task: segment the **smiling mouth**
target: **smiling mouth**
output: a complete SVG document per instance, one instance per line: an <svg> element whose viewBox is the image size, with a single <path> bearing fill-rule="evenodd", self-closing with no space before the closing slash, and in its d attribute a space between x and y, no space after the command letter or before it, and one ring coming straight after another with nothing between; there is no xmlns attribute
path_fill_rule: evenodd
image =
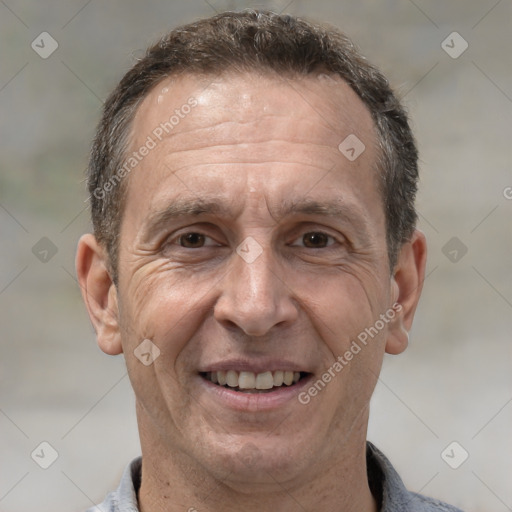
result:
<svg viewBox="0 0 512 512"><path fill-rule="evenodd" d="M267 393L275 391L283 387L291 387L311 374L306 372L280 371L269 371L255 374L254 372L229 370L226 371L200 372L200 376L206 380L218 386L235 391L243 393Z"/></svg>

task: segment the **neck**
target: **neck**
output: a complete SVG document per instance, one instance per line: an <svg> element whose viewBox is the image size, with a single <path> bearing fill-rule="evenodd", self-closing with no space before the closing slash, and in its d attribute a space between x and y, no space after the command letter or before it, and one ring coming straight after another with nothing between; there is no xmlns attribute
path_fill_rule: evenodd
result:
<svg viewBox="0 0 512 512"><path fill-rule="evenodd" d="M325 512L377 512L377 506L369 488L366 467L366 428L350 430L362 432L356 440L347 438L330 451L329 458L309 465L307 473L285 480L280 480L277 474L269 475L265 482L253 486L251 482L241 483L229 468L214 467L210 470L210 463L193 459L183 450L165 444L150 421L138 414L142 451L142 480L138 495L140 512L176 512L186 510L190 512L233 512L242 510L246 512L259 512L263 510L273 510L281 512L294 512L298 510L321 510Z"/></svg>

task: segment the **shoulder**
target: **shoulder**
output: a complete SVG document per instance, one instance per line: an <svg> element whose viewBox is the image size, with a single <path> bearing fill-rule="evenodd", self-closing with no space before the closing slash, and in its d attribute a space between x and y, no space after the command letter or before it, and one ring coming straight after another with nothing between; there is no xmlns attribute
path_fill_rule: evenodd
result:
<svg viewBox="0 0 512 512"><path fill-rule="evenodd" d="M118 488L114 491L109 493L103 502L88 509L86 512L139 512L137 500L137 492L140 485L141 469L141 456L131 462L126 468L123 474Z"/></svg>
<svg viewBox="0 0 512 512"><path fill-rule="evenodd" d="M87 509L86 512L115 512L119 509L117 509L115 492L109 492L102 503L93 506Z"/></svg>
<svg viewBox="0 0 512 512"><path fill-rule="evenodd" d="M408 491L405 487L400 477L386 456L371 443L367 441L367 465L368 479L371 490L377 501L381 512L462 512L460 509L435 499L416 493Z"/></svg>
<svg viewBox="0 0 512 512"><path fill-rule="evenodd" d="M408 491L408 493L411 499L410 504L415 506L410 511L419 512L462 512L460 509L446 503L439 501L439 500Z"/></svg>
<svg viewBox="0 0 512 512"><path fill-rule="evenodd" d="M413 492L407 491L409 499L408 508L402 510L409 512L435 512L433 511L442 512L463 512L458 508L438 500Z"/></svg>

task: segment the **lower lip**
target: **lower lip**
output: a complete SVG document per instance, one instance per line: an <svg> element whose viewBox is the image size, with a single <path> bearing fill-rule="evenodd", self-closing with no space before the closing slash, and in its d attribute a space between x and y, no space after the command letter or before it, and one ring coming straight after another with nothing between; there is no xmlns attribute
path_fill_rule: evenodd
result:
<svg viewBox="0 0 512 512"><path fill-rule="evenodd" d="M208 393L220 404L235 410L240 411L252 412L267 411L280 408L289 402L295 401L299 406L298 395L308 384L314 375L310 374L291 386L282 386L273 391L265 393L247 393L235 391L216 384L198 375L201 384Z"/></svg>

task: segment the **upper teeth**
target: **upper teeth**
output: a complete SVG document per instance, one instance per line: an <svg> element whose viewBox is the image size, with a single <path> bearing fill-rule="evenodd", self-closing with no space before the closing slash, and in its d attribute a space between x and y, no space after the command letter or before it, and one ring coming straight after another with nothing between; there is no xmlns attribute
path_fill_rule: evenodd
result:
<svg viewBox="0 0 512 512"><path fill-rule="evenodd" d="M229 370L227 371L218 371L206 373L206 377L213 382L222 386L226 385L230 387L244 389L270 389L275 386L290 385L297 382L300 378L300 373L291 371L268 371L256 374L252 372L244 371L237 371Z"/></svg>

